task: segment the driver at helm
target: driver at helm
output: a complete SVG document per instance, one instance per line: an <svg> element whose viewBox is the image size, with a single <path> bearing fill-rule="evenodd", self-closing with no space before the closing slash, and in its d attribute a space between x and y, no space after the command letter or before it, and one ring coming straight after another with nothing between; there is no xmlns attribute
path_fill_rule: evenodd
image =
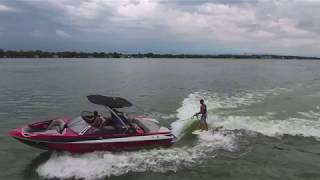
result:
<svg viewBox="0 0 320 180"><path fill-rule="evenodd" d="M98 111L94 111L93 113L93 117L87 120L88 123L92 126L96 128L102 128L104 125L106 120L101 116L99 115Z"/></svg>

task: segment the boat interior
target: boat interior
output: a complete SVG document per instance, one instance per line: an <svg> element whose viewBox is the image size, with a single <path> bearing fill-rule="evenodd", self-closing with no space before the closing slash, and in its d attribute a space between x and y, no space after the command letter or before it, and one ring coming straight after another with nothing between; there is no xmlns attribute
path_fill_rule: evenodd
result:
<svg viewBox="0 0 320 180"><path fill-rule="evenodd" d="M128 117L123 113L118 111L114 115L111 111L109 115L104 114L103 116L99 115L96 119L97 123L90 121L93 117L93 112L83 111L80 116L72 120L67 123L61 119L57 119L40 122L34 123L24 127L22 131L26 136L34 134L50 134L63 135L66 131L67 127L68 128L81 135L86 134L121 134L125 133L132 134L141 134L146 133L157 132L160 128L158 124L143 117L134 117L130 116Z"/></svg>

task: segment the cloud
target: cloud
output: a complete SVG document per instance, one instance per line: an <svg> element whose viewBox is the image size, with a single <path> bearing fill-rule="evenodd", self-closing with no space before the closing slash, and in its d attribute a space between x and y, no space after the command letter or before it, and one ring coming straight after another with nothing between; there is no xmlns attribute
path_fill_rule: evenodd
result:
<svg viewBox="0 0 320 180"><path fill-rule="evenodd" d="M57 34L55 35L61 38L69 38L72 36L70 35L64 31L62 30L57 29L55 32Z"/></svg>
<svg viewBox="0 0 320 180"><path fill-rule="evenodd" d="M12 7L2 4L0 4L0 13L3 12L11 12L16 11L16 9Z"/></svg>
<svg viewBox="0 0 320 180"><path fill-rule="evenodd" d="M8 7L24 10L23 16L15 14L16 19L24 19L23 28L18 28L19 24L14 24L3 18L6 30L13 27L18 31L27 28L30 36L39 37L43 35L50 36L52 29L56 29L53 38L63 38L77 49L86 48L78 43L73 43L80 40L85 43L96 44L92 48L116 47L130 51L145 50L168 52L173 49L177 52L185 51L204 52L210 53L214 52L247 53L276 53L289 54L299 52L308 55L319 55L320 41L320 22L318 18L320 14L320 0L314 0L194 0L119 0L115 1L93 0L81 0L77 1L71 0L20 0L19 3L7 0ZM31 17L35 21L28 21ZM72 31L72 36L68 33Z"/></svg>

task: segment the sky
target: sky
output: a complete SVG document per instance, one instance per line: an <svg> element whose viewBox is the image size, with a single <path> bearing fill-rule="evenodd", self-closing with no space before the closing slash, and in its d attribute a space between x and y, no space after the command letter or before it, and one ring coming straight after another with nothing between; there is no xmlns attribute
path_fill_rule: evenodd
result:
<svg viewBox="0 0 320 180"><path fill-rule="evenodd" d="M289 55L320 56L320 0L0 0L0 49L11 50L35 50L62 51L66 50L85 51L95 51L131 53L139 53L152 52L156 53L217 54L231 53L236 54L278 54Z"/></svg>

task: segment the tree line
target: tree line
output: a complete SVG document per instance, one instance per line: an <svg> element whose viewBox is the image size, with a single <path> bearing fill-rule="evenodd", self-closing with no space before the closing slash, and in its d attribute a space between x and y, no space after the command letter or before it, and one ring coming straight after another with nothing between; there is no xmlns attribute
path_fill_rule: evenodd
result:
<svg viewBox="0 0 320 180"><path fill-rule="evenodd" d="M315 59L320 60L320 58L316 57L294 56L270 55L266 54L258 55L245 55L223 54L214 55L206 54L167 54L147 53L125 54L126 53L112 52L108 53L104 52L81 52L73 51L53 52L37 50L31 51L24 51L6 50L0 49L0 58L219 58L242 59Z"/></svg>

